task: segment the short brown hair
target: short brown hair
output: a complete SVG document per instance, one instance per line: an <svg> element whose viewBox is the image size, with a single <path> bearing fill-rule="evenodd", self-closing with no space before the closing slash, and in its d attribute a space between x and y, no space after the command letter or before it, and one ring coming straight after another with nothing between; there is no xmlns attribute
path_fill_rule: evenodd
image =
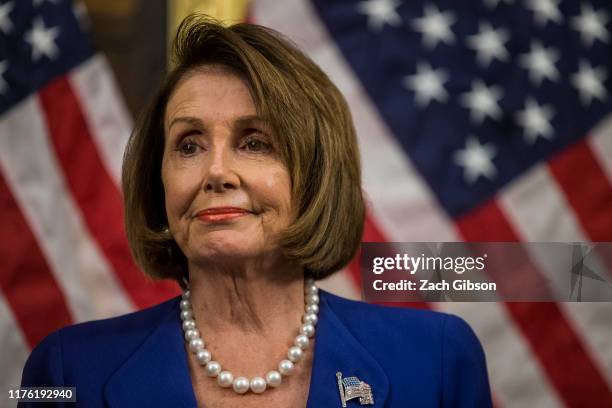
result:
<svg viewBox="0 0 612 408"><path fill-rule="evenodd" d="M205 65L215 64L228 67L246 80L259 115L268 121L279 144L280 155L290 173L296 218L285 231L280 242L285 256L300 263L307 277L318 279L328 276L348 263L359 247L363 230L365 208L361 187L360 159L355 131L347 103L339 91L321 69L278 32L258 25L242 23L226 27L204 15L194 14L185 19L179 27L173 46L174 68L169 72L156 95L139 120L129 140L124 156L122 177L127 237L135 260L150 277L175 279L182 285L182 279L186 274L186 258L168 232L161 169L164 146L164 114L169 98L179 82L185 75Z"/></svg>

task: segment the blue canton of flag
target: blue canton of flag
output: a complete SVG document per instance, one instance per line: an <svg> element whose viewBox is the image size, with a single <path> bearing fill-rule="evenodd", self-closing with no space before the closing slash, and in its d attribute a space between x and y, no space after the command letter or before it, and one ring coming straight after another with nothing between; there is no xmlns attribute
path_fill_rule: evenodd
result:
<svg viewBox="0 0 612 408"><path fill-rule="evenodd" d="M530 1L519 3L507 0L463 1L454 0L430 1L373 0L358 2L332 2L314 0L318 13L395 136L448 213L455 218L492 198L501 188L536 164L546 160L583 137L609 112L612 105L609 95L611 58L610 39L610 3L606 1Z"/></svg>
<svg viewBox="0 0 612 408"><path fill-rule="evenodd" d="M93 50L79 23L72 1L60 0L44 0L22 1L14 0L0 3L0 115L29 95L33 94L57 77L67 72L93 55Z"/></svg>

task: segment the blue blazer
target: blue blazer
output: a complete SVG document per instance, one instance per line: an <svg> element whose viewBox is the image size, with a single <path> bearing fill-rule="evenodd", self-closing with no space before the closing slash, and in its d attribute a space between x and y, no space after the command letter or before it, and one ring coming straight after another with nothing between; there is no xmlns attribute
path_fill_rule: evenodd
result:
<svg viewBox="0 0 612 408"><path fill-rule="evenodd" d="M480 344L470 327L458 317L430 311L380 306L345 299L321 290L319 320L317 327L312 373L307 408L342 407L335 373L341 372L344 377L355 376L371 386L375 408L418 407L492 407L484 354ZM66 407L197 407L192 387L179 314L179 296L151 308L119 317L79 324L61 329L49 335L32 351L23 371L22 386L76 386L77 404L69 403ZM358 399L347 401L347 408L359 406ZM20 407L31 406L21 402Z"/></svg>

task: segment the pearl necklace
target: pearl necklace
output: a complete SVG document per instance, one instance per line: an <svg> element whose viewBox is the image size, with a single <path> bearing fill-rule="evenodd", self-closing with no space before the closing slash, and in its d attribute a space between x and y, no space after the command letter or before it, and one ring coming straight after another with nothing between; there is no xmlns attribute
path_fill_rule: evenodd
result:
<svg viewBox="0 0 612 408"><path fill-rule="evenodd" d="M191 303L189 289L183 292L180 304L182 324L185 339L200 365L204 366L206 374L210 377L216 377L218 385L224 388L232 387L237 394L244 394L250 389L253 393L262 394L268 386L274 388L279 386L282 381L282 376L289 376L294 372L294 364L301 359L310 342L309 338L313 337L315 333L315 326L318 320L319 302L318 289L313 280L308 278L305 283L305 311L302 325L299 330L299 334L294 338L294 346L290 347L287 354L287 358L279 362L278 369L269 371L264 377L256 376L251 379L241 376L235 378L231 371L223 370L219 362L213 360L210 351L206 349L204 340L200 337L200 333L196 326Z"/></svg>

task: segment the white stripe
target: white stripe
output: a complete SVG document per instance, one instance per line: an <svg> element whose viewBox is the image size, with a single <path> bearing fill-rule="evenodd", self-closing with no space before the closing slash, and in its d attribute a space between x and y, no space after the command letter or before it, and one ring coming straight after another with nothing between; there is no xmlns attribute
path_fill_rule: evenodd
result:
<svg viewBox="0 0 612 408"><path fill-rule="evenodd" d="M287 35L327 73L344 95L350 107L358 134L363 166L363 186L369 197L371 213L383 229L401 241L455 241L459 240L455 227L444 211L438 206L437 202L407 156L402 153L402 148L394 140L391 133L348 66L308 2L303 0L284 1L264 0L254 2L252 9L254 20L258 23L271 27Z"/></svg>
<svg viewBox="0 0 612 408"><path fill-rule="evenodd" d="M495 397L502 407L559 407L563 405L546 376L535 362L536 360L502 304L490 302L484 303L471 303L445 302L435 304L438 310L458 315L467 321L481 341L486 355L491 384L494 391Z"/></svg>
<svg viewBox="0 0 612 408"><path fill-rule="evenodd" d="M607 176L610 183L612 184L612 115L608 115L591 133L587 138L587 142L591 147L594 153Z"/></svg>
<svg viewBox="0 0 612 408"><path fill-rule="evenodd" d="M123 100L112 76L112 70L103 56L97 55L79 66L70 74L69 78L81 106L93 140L97 147L107 171L116 183L120 186L123 153L132 128L131 120L124 105Z"/></svg>
<svg viewBox="0 0 612 408"><path fill-rule="evenodd" d="M500 206L523 241L538 242L554 241L567 242L584 242L589 241L580 226L547 166L542 165L530 170L506 188L499 198ZM563 302L558 305L568 317L568 322L573 326L577 336L582 339L586 348L593 357L592 359L612 389L612 338L611 334L612 314L612 303L581 303ZM553 282L557 282L556 276L567 271L567 267L570 262L567 257L560 256L553 257L532 250L531 255L538 266ZM595 255L593 267L598 273L605 274L605 269ZM564 286L556 286L555 290L562 294L567 294L568 288ZM603 284L598 287L604 288Z"/></svg>
<svg viewBox="0 0 612 408"><path fill-rule="evenodd" d="M124 313L133 310L133 306L119 284L108 263L87 231L81 214L71 197L48 136L41 105L36 97L29 97L3 116L0 126L0 168L15 199L23 212L54 275L66 298L71 313L77 321L82 321Z"/></svg>
<svg viewBox="0 0 612 408"><path fill-rule="evenodd" d="M5 401L7 394L9 388L14 388L20 384L22 370L29 353L29 349L18 325L8 305L2 295L0 295L0 343L2 346L0 349L0 375L0 390L2 390L0 397L0 402ZM0 404L4 407L9 405Z"/></svg>

